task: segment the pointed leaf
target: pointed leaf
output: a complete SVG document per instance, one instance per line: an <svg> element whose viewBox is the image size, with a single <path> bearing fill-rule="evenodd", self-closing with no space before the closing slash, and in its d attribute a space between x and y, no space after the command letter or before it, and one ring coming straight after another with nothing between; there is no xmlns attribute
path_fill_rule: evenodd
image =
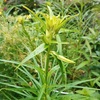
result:
<svg viewBox="0 0 100 100"><path fill-rule="evenodd" d="M61 22L57 27L56 30L60 29L64 24L65 26L65 23L74 18L79 15L77 14L73 16L70 16L68 15L63 18Z"/></svg>
<svg viewBox="0 0 100 100"><path fill-rule="evenodd" d="M43 85L41 88L40 93L37 100L41 100L42 97L44 92L45 92L45 87L47 86Z"/></svg>
<svg viewBox="0 0 100 100"><path fill-rule="evenodd" d="M48 6L47 6L49 11L50 19L54 16L54 15L50 7Z"/></svg>
<svg viewBox="0 0 100 100"><path fill-rule="evenodd" d="M26 62L30 59L42 52L47 48L47 45L46 47L44 43L42 44L33 51L20 63L16 69L19 69L17 68Z"/></svg>
<svg viewBox="0 0 100 100"><path fill-rule="evenodd" d="M62 61L69 63L75 63L75 62L64 57L65 56L58 55L57 58Z"/></svg>
<svg viewBox="0 0 100 100"><path fill-rule="evenodd" d="M86 40L86 44L90 53L91 56L92 54L91 47L88 41L89 40Z"/></svg>
<svg viewBox="0 0 100 100"><path fill-rule="evenodd" d="M58 44L57 48L58 46L58 50L59 54L63 55L61 54L63 54L62 49L62 44L60 44L62 43ZM61 42L61 39L59 35L56 36L57 42Z"/></svg>
<svg viewBox="0 0 100 100"><path fill-rule="evenodd" d="M89 61L85 61L83 62L77 66L76 70L77 70L83 67L89 63Z"/></svg>
<svg viewBox="0 0 100 100"><path fill-rule="evenodd" d="M59 60L69 63L76 63L73 61L68 59L61 55L58 55L55 51L51 51L51 54L55 55Z"/></svg>

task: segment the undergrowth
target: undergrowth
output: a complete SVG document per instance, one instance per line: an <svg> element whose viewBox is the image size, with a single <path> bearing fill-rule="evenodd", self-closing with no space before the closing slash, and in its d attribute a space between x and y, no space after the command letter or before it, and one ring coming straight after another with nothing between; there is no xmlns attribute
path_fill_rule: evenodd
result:
<svg viewBox="0 0 100 100"><path fill-rule="evenodd" d="M0 69L1 67L0 74L0 100L13 100L11 99L18 100L100 100L100 71L100 32L99 34L100 28L100 22L98 19L100 16L99 8L100 3L95 0L94 1L90 0L88 1L82 0L78 1L72 0L74 1L60 0L49 0L41 4L38 7L31 10L27 6L20 4L20 6L17 5L17 7L24 10L21 11L26 11L26 14L23 12L19 15L19 9L13 9L13 14L10 5L6 5L9 6L6 12L3 8L5 7L2 0L0 3L0 50ZM16 7L15 4L12 8Z"/></svg>

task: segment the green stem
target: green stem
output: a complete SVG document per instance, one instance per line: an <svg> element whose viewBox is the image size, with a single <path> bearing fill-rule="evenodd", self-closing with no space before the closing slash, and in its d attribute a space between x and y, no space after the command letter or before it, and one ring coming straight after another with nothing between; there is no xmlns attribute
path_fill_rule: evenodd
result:
<svg viewBox="0 0 100 100"><path fill-rule="evenodd" d="M47 55L46 64L46 72L45 81L47 85L47 83L48 72L49 64L49 58L50 54L49 56L50 52L50 44L48 48L47 54L46 57Z"/></svg>
<svg viewBox="0 0 100 100"><path fill-rule="evenodd" d="M61 61L59 59L58 62L59 63L62 75L62 82L66 84L66 79L65 74L64 67Z"/></svg>
<svg viewBox="0 0 100 100"><path fill-rule="evenodd" d="M47 94L48 82L48 75L49 63L50 50L50 45L49 45L46 56L47 56L46 63L46 68L44 69L46 69L45 73L46 71L45 78L46 87L45 90L45 100L47 100Z"/></svg>

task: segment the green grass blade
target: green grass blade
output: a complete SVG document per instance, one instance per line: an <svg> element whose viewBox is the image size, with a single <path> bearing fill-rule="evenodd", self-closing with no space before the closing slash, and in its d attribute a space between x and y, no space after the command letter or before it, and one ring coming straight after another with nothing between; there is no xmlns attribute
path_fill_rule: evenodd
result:
<svg viewBox="0 0 100 100"><path fill-rule="evenodd" d="M89 40L86 40L86 44L90 53L91 56L92 54L91 47L88 41Z"/></svg>
<svg viewBox="0 0 100 100"><path fill-rule="evenodd" d="M45 92L45 90L46 86L44 85L43 85L40 91L40 93L37 100L41 100L42 97L44 92Z"/></svg>
<svg viewBox="0 0 100 100"><path fill-rule="evenodd" d="M40 87L42 85L34 78L33 77L29 71L24 67L21 67L24 69L19 68L19 70L25 74L26 75L27 75L30 80L35 83L34 86L36 87Z"/></svg>
<svg viewBox="0 0 100 100"><path fill-rule="evenodd" d="M58 51L60 55L63 55L62 48L61 40L59 35L56 36L56 37L58 44ZM59 45L59 43L60 43L60 44Z"/></svg>
<svg viewBox="0 0 100 100"><path fill-rule="evenodd" d="M89 61L85 61L83 62L77 66L76 70L83 68L85 65L89 64Z"/></svg>

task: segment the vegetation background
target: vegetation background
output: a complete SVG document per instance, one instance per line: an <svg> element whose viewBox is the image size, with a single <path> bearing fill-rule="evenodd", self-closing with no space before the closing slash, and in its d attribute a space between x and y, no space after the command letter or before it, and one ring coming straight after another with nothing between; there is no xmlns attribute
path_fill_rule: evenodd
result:
<svg viewBox="0 0 100 100"><path fill-rule="evenodd" d="M100 19L100 1L98 0L40 0L0 0L0 100L100 100Z"/></svg>

